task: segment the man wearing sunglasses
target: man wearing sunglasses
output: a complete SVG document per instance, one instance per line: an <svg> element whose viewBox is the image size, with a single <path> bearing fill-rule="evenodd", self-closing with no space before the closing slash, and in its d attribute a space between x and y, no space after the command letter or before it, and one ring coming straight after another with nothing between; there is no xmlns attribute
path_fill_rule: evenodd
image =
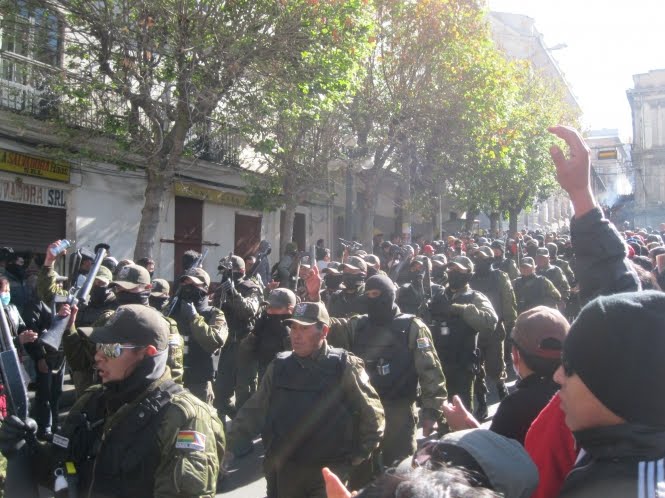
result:
<svg viewBox="0 0 665 498"><path fill-rule="evenodd" d="M0 449L9 459L24 451L28 453L35 480L46 486L52 486L56 469L60 469L67 477L55 481L56 486L68 481L70 488L75 487L81 495L140 497L165 496L201 497L214 495L219 467L224 451L224 434L222 425L213 409L198 399L172 380L167 366L169 326L158 311L144 305L132 304L120 307L105 326L78 329L96 344L95 365L102 383L87 390L72 408L59 433L54 434L53 443L25 445L35 425L33 420L22 421L15 417L5 420L0 429ZM77 311L75 307L71 315L74 321Z"/></svg>

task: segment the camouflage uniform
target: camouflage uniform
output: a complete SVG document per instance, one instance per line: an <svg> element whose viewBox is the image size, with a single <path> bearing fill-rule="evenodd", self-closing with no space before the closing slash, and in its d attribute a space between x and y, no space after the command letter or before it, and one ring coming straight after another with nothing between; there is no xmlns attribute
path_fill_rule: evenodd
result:
<svg viewBox="0 0 665 498"><path fill-rule="evenodd" d="M566 303L570 296L570 286L566 277L560 268L549 263L548 266L544 268L537 268L537 274L546 278L551 281L554 286L558 291L560 295L560 300L562 303Z"/></svg>
<svg viewBox="0 0 665 498"><path fill-rule="evenodd" d="M91 387L77 401L69 413L54 443L41 444L35 453L32 467L42 485L53 486L53 471L65 461L72 461L76 467L78 490L81 496L91 490L94 496L117 496L214 498L216 490L217 479L224 453L225 440L223 426L212 409L171 380L168 371L161 378L151 384L135 398L112 413L108 412L104 389L101 385Z"/></svg>
<svg viewBox="0 0 665 498"><path fill-rule="evenodd" d="M488 341L495 331L498 319L491 303L482 293L473 291L468 284L454 293L450 288L433 287L429 309L432 319L431 331L437 353L443 366L449 398L458 394L466 406L473 409L473 384L478 365L477 343L479 335L482 341Z"/></svg>
<svg viewBox="0 0 665 498"><path fill-rule="evenodd" d="M107 289L105 299L101 302L89 301L87 306L81 308L77 316L75 326L63 333L62 346L67 362L72 373L72 379L77 397L82 395L84 391L95 383L94 372L94 362L95 346L84 337L76 332L76 327L93 326L103 316L113 314L118 306L115 296L111 291ZM68 294L68 292L58 287L56 281L57 274L51 267L43 266L38 274L38 293L41 300L49 304ZM109 269L102 267L99 271L97 277L108 285L112 277Z"/></svg>
<svg viewBox="0 0 665 498"><path fill-rule="evenodd" d="M392 349L406 348L411 358L411 366L404 366L403 377L414 376L417 383L398 392L380 392L386 416L386 431L381 447L384 465L390 465L395 461L415 453L416 446L415 436L417 421L415 410L415 402L417 395L417 385L420 385L420 398L424 417L431 420L438 420L442 418L441 405L447 397L446 382L439 359L433 346L433 342L429 329L419 318L408 315L400 315L398 310L393 322L402 317L407 317L406 328L402 331L405 341L401 347L391 341L390 325L384 327L367 323L368 316L358 316L347 319L331 319L331 328L328 338L331 345L343 348L355 353L359 349L360 334L386 344ZM390 365L391 357L397 357L400 351L386 351L385 360L360 356L366 363L370 378L374 377L373 384L381 378L373 375L379 371L379 376L391 373L389 369L396 369L395 365Z"/></svg>
<svg viewBox="0 0 665 498"><path fill-rule="evenodd" d="M517 310L518 314L537 306L543 305L556 308L561 299L561 295L549 279L539 275L534 274L527 277L520 277L513 282L517 305Z"/></svg>
<svg viewBox="0 0 665 498"><path fill-rule="evenodd" d="M384 428L383 408L377 394L371 386L361 360L353 355L330 347L324 342L323 346L310 357L301 359L290 353L280 353L279 358L269 364L256 393L239 410L231 426L228 436L228 448L233 452L236 447L261 432L266 446L264 470L268 483L268 497L273 498L293 498L306 496L312 498L326 498L325 488L320 469L327 465L345 481L353 465L366 461L378 445ZM332 403L329 395L318 399L319 410L312 409L304 413L295 407L286 406L281 412L274 413L276 393L286 391L279 386L287 380L275 370L287 361L294 361L300 371L297 378L290 381L307 380L319 374L324 364L334 355L343 355L342 369L336 382L326 387L335 388L338 384L340 388L331 390L342 401ZM354 437L346 431L337 431L337 414L340 407L351 412ZM308 435L324 443L315 445ZM280 436L285 429L288 435Z"/></svg>
<svg viewBox="0 0 665 498"><path fill-rule="evenodd" d="M500 399L508 395L503 381L508 377L504 360L504 342L517 317L515 295L510 281L507 274L499 270L491 269L486 273L480 271L480 264L477 264L475 273L471 279L469 284L471 288L482 293L490 300L498 318L497 326L494 333L488 336L484 335L479 337L478 344L481 359L480 366L474 387L476 398L479 403L479 411L484 414L486 410L486 403L485 396L488 392L486 381L487 376L496 381Z"/></svg>

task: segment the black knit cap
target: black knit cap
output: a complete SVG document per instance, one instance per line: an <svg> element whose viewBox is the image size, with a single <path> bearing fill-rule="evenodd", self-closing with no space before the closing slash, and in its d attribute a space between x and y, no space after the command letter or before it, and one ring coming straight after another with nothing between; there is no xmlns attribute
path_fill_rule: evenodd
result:
<svg viewBox="0 0 665 498"><path fill-rule="evenodd" d="M586 386L608 409L628 422L665 427L665 293L656 291L644 291L598 297L585 306L571 327L563 347L563 363L579 376Z"/></svg>

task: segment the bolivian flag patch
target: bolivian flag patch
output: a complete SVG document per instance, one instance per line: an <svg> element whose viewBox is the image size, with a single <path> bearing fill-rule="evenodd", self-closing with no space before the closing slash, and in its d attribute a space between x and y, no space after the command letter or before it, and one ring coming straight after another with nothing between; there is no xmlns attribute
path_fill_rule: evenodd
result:
<svg viewBox="0 0 665 498"><path fill-rule="evenodd" d="M422 337L417 339L417 345L418 349L429 349L430 347L430 343L429 339L425 337Z"/></svg>
<svg viewBox="0 0 665 498"><path fill-rule="evenodd" d="M194 431L180 431L177 436L175 448L180 449L186 449L200 451L204 451L205 449L206 436L204 434Z"/></svg>

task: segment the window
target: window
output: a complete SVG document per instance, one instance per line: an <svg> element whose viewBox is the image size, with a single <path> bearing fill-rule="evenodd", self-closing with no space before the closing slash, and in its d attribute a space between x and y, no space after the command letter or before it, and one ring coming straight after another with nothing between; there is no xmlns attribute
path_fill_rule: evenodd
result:
<svg viewBox="0 0 665 498"><path fill-rule="evenodd" d="M2 50L8 55L2 59L2 78L24 84L28 84L26 71L19 68L20 62L25 58L56 67L60 66L62 49L63 29L62 21L55 12L39 7L32 6L26 0L15 0L2 20L1 43Z"/></svg>

